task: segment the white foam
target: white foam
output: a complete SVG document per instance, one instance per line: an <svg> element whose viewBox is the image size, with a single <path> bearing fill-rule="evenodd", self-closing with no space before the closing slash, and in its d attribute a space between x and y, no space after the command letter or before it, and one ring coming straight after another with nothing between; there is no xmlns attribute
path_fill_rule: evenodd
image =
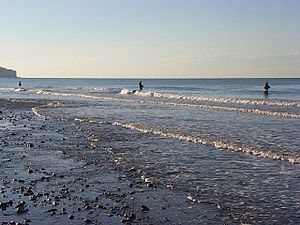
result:
<svg viewBox="0 0 300 225"><path fill-rule="evenodd" d="M298 101L294 102L284 101L285 100L279 101L274 100L272 101L268 100L268 101L264 100L244 99L221 98L214 98L202 96L188 96L172 94L165 93L149 92L136 92L135 95L142 96L149 96L158 98L177 99L195 101L205 101L209 102L228 103L234 104L255 105L263 105L276 106L291 107L295 107L299 108L300 106L300 102Z"/></svg>
<svg viewBox="0 0 300 225"><path fill-rule="evenodd" d="M0 91L13 91L17 88L0 88Z"/></svg>
<svg viewBox="0 0 300 225"><path fill-rule="evenodd" d="M142 91L134 93L134 95L142 96L147 97L155 97L155 93L153 92L140 92Z"/></svg>
<svg viewBox="0 0 300 225"><path fill-rule="evenodd" d="M72 97L78 97L88 99L108 100L110 100L114 99L110 97L98 96L92 95L79 93L75 93L57 92L46 90L30 90L33 92L37 94L53 96L57 96Z"/></svg>
<svg viewBox="0 0 300 225"><path fill-rule="evenodd" d="M33 114L39 117L41 117L45 118L46 117L39 112L39 108L37 107L33 108L32 109Z"/></svg>
<svg viewBox="0 0 300 225"><path fill-rule="evenodd" d="M182 141L191 142L199 144L209 145L221 150L227 150L244 153L254 155L258 157L268 158L276 160L282 160L287 161L291 163L300 163L300 156L295 156L284 153L278 153L270 151L256 149L250 146L241 146L234 143L227 143L221 140L211 140L199 137L195 137L177 133L164 131L154 128L147 128L133 124L129 123L124 123L116 121L110 123L114 126L119 126L123 128L135 130L144 133L149 133L165 137L176 139Z"/></svg>
<svg viewBox="0 0 300 225"><path fill-rule="evenodd" d="M239 112L246 113L251 113L263 115L268 116L280 117L289 118L300 118L300 114L291 113L287 112L281 112L262 110L258 109L244 108L234 107L222 106L218 106L202 104L183 103L175 102L161 102L155 101L157 102L153 102L153 103L165 105L181 106L197 108L211 109L216 110L222 110Z"/></svg>
<svg viewBox="0 0 300 225"><path fill-rule="evenodd" d="M19 92L24 91L28 91L28 89L22 88L17 88L13 91Z"/></svg>
<svg viewBox="0 0 300 225"><path fill-rule="evenodd" d="M120 92L120 94L124 95L129 94L130 94L130 90L126 89L122 89Z"/></svg>
<svg viewBox="0 0 300 225"><path fill-rule="evenodd" d="M216 98L201 96L189 96L174 94L165 93L151 92L139 91L126 89L114 88L94 88L92 89L88 89L85 91L94 92L104 92L119 93L123 95L132 94L143 97L151 97L169 99L187 100L192 101L201 101L222 103L229 104L256 105L267 106L290 107L296 108L300 108L300 101L272 100L266 100L244 99L222 98ZM85 94L81 93L74 93L58 92L47 90L41 90L29 89L27 91L33 92L38 94L51 95L72 96L74 97L95 98L90 95ZM0 91L17 91L26 90L28 89L11 88L0 88ZM84 90L80 88L76 88L72 90Z"/></svg>
<svg viewBox="0 0 300 225"><path fill-rule="evenodd" d="M80 122L96 123L103 124L110 124L114 126L118 126L127 129L129 129L144 133L148 133L178 140L187 142L191 142L197 144L209 145L221 150L226 150L254 155L258 157L269 158L269 159L280 160L286 161L292 163L300 163L300 156L296 155L292 155L285 153L279 153L265 150L261 149L257 149L251 146L244 146L233 143L225 142L221 140L213 140L205 138L198 136L191 136L183 134L173 132L165 131L158 129L149 127L145 127L131 123L126 123L118 121L99 121L77 118L76 117L75 121ZM33 113L38 116L45 117L39 110L40 108L32 108ZM59 105L48 105L51 107L55 107ZM47 105L43 106L47 108Z"/></svg>
<svg viewBox="0 0 300 225"><path fill-rule="evenodd" d="M123 89L119 88L94 88L93 87L92 92L106 92L117 93L121 93L119 92Z"/></svg>
<svg viewBox="0 0 300 225"><path fill-rule="evenodd" d="M220 106L205 104L188 103L180 102L154 101L156 100L139 100L119 98L117 97L98 96L87 94L77 93L55 92L47 90L29 90L38 94L55 96L76 97L87 99L100 100L114 101L127 102L143 104L147 103L148 104L156 104L172 106L188 107L208 109L215 110L221 110L238 112L247 113L258 114L266 116L280 117L287 118L300 118L300 114L285 112L281 112L264 110L252 108L231 107L229 106ZM131 92L130 90L126 89L121 90L125 93ZM145 93L150 96L153 92L149 93ZM134 94L139 94L143 92L136 92Z"/></svg>
<svg viewBox="0 0 300 225"><path fill-rule="evenodd" d="M133 95L134 93L134 95L139 92L140 92L140 91L133 89L134 90L122 89L120 92L120 94L125 95L129 94Z"/></svg>
<svg viewBox="0 0 300 225"><path fill-rule="evenodd" d="M47 116L45 116L39 111L43 108L50 108L61 107L63 104L59 102L48 102L47 104L40 106L32 108L32 110L33 114L39 117L47 118L45 117Z"/></svg>

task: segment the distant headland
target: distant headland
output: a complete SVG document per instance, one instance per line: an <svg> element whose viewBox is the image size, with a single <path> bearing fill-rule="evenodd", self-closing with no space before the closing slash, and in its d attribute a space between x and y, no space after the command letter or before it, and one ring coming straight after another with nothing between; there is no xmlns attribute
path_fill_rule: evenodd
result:
<svg viewBox="0 0 300 225"><path fill-rule="evenodd" d="M16 71L11 69L7 69L3 67L0 66L0 78L17 78L17 73Z"/></svg>

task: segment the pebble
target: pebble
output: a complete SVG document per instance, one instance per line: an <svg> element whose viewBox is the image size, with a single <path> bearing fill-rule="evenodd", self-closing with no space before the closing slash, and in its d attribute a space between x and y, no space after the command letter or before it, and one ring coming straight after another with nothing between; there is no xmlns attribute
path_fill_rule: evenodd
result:
<svg viewBox="0 0 300 225"><path fill-rule="evenodd" d="M9 207L9 204L6 202L0 202L0 207L3 211L4 210Z"/></svg>
<svg viewBox="0 0 300 225"><path fill-rule="evenodd" d="M141 211L144 212L148 212L150 210L147 206L143 205L141 207Z"/></svg>
<svg viewBox="0 0 300 225"><path fill-rule="evenodd" d="M67 188L60 188L63 187L59 185L57 189L51 188L50 190L44 191L40 189L34 184L48 185L52 185L51 181L55 182L58 180L55 178L73 179L72 174L69 178L69 175L62 175L59 169L55 170L56 173L47 172L49 168L49 170L54 169L47 166L47 171L43 168L38 169L38 167L32 169L27 167L26 169L21 171L21 173L26 172L30 174L35 172L34 176L35 175L41 174L46 176L40 177L33 181L34 177L28 175L23 178L25 180L18 180L22 177L17 175L15 181L20 183L13 183L13 185L25 186L26 185L31 185L35 193L28 187L24 187L19 193L19 198L20 200L24 198L23 195L29 195L28 199L31 201L28 205L23 202L19 202L15 207L18 213L24 213L29 209L33 216L34 208L35 206L37 210L40 206L44 213L47 212L46 216L55 215L60 215L65 212L67 214L62 218L66 219L66 217L71 220L75 219L75 214L77 220L77 215L85 214L85 217L89 217L88 213L108 212L109 204L104 202L107 196L109 200L112 198L118 202L124 199L125 194L116 193L116 190L120 193L121 188L116 188L116 186L108 191L103 192L104 197L101 196L102 189L100 190L97 197L90 194L91 200L90 205L86 204L82 205L81 204L85 198L83 198L76 196L75 200L73 199L74 195L73 193L77 194L83 197L80 192L87 193L84 195L89 195L89 189L91 186L94 187L87 179L82 183L78 183L76 182L72 188L68 188L69 184L66 184ZM31 133L30 135L26 134L23 139L19 140L21 146L25 146L29 148L37 148L39 144L35 144L37 143L47 143L40 146L45 146L47 149L47 145L50 141L50 145L52 140L44 135L44 140L38 138L35 143L31 138L33 138L36 132L41 132L39 131L32 131L33 135ZM115 209L111 209L111 210L108 216L119 215L120 212L125 211L132 209L131 205L123 205L123 201L121 204L116 204ZM128 184L127 189L135 187L138 188L143 187L138 185L143 182L129 182L130 179L125 175L118 177L124 185ZM136 218L136 214L128 212L121 215L122 222L127 223L132 223ZM96 223L97 221L93 221L94 217L90 219L88 218L80 217L85 224ZM0 210L6 208L10 207L10 202L0 202ZM148 212L150 209L145 205L140 205L140 212ZM148 187L153 185L152 181L148 178L144 178L144 181ZM129 168L129 172L133 172L142 173L135 168L135 167ZM81 213L76 212L76 205L80 204L82 208L77 208ZM22 223L29 223L32 221L26 218ZM24 159L25 162L29 158L31 153L28 153L28 157ZM98 208L95 210L83 211L83 210L91 209ZM138 189L137 192L143 192L143 189ZM126 192L126 187L122 186L122 190L124 188ZM17 131L16 134L11 135L20 135ZM16 222L10 224L21 224ZM61 206L64 206L67 208L61 208ZM76 146L81 147L78 143ZM44 204L43 200L47 199ZM26 127L30 127L29 123ZM2 142L3 146L6 142ZM71 167L70 171L74 170ZM132 194L136 192L133 190ZM75 204L71 201L77 202ZM58 204L60 206L54 207ZM15 137L9 137L12 139ZM66 140L64 137L62 140ZM77 180L83 180L83 178ZM50 183L44 183L45 181ZM73 191L74 188L77 191ZM100 198L102 205L100 204ZM144 214L145 217L148 214ZM84 143L81 145L84 146ZM59 199L56 197L59 196ZM13 205L12 201L11 205ZM50 196L47 198L45 197Z"/></svg>
<svg viewBox="0 0 300 225"><path fill-rule="evenodd" d="M32 143L27 143L26 146L30 148L34 147L34 144Z"/></svg>
<svg viewBox="0 0 300 225"><path fill-rule="evenodd" d="M58 210L56 209L51 209L47 210L47 212L54 212Z"/></svg>
<svg viewBox="0 0 300 225"><path fill-rule="evenodd" d="M25 202L22 201L20 202L16 205L16 212L20 214L23 213L27 212L28 210L29 209L25 209Z"/></svg>
<svg viewBox="0 0 300 225"><path fill-rule="evenodd" d="M135 214L131 213L133 214L129 213L124 213L123 216L122 222L124 223L131 222L136 218Z"/></svg>
<svg viewBox="0 0 300 225"><path fill-rule="evenodd" d="M69 219L73 220L74 219L74 215L70 214L72 215L69 215Z"/></svg>
<svg viewBox="0 0 300 225"><path fill-rule="evenodd" d="M92 220L91 220L87 218L87 219L84 220L85 224L86 222L87 224L92 223Z"/></svg>

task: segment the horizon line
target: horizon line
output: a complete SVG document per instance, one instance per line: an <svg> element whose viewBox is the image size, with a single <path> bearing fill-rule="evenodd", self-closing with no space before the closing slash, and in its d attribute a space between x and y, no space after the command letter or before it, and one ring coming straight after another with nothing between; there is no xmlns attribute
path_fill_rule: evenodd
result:
<svg viewBox="0 0 300 225"><path fill-rule="evenodd" d="M251 77L144 77L146 78L138 77L26 77L18 76L12 78L23 79L145 79L143 80L152 79L300 79L300 75L295 75L297 76L284 76L286 77L278 76L267 76L257 77L259 76Z"/></svg>

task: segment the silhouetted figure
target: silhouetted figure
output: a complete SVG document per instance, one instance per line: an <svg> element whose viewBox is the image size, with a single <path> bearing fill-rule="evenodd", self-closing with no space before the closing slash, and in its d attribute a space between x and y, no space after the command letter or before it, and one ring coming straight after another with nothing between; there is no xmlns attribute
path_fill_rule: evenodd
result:
<svg viewBox="0 0 300 225"><path fill-rule="evenodd" d="M21 87L22 86L22 82L20 80L18 86Z"/></svg>
<svg viewBox="0 0 300 225"><path fill-rule="evenodd" d="M139 84L140 91L142 91L144 87L142 83L142 81L140 81Z"/></svg>
<svg viewBox="0 0 300 225"><path fill-rule="evenodd" d="M264 94L268 94L268 89L270 89L271 88L268 83L269 82L266 82L264 88Z"/></svg>

